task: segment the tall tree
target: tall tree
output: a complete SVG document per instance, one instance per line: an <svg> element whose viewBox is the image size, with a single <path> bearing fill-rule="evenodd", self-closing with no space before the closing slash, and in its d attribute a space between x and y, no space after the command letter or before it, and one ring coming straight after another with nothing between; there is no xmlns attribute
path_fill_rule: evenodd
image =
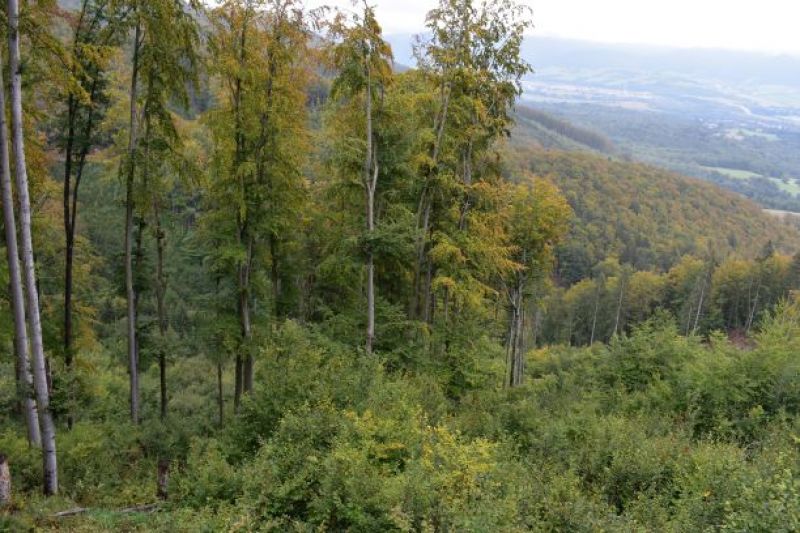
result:
<svg viewBox="0 0 800 533"><path fill-rule="evenodd" d="M0 173L0 181L6 245L10 283L10 295L14 324L14 346L17 357L17 380L19 395L25 418L29 443L38 446L42 445L37 408L33 394L34 389L29 354L29 342L26 321L22 277L20 271L16 223L14 211L9 158L6 118L5 87L2 74L2 64L0 61Z"/></svg>
<svg viewBox="0 0 800 533"><path fill-rule="evenodd" d="M166 300L167 293L166 254L166 228L163 222L163 203L175 184L170 178L180 173L187 167L192 167L184 159L181 153L181 140L170 105L178 105L187 110L189 106L188 91L197 83L199 32L195 18L179 4L173 2L151 17L151 35L157 23L165 30L169 28L170 38L146 39L143 51L141 76L143 84L141 119L144 125L139 150L141 161L142 206L140 210L152 220L156 245L155 290L159 336L158 355L160 383L160 413L162 419L166 417L168 400L166 374L166 339L169 326L169 319ZM191 4L195 9L199 9L199 5Z"/></svg>
<svg viewBox="0 0 800 533"><path fill-rule="evenodd" d="M536 280L550 273L554 257L553 248L565 233L571 212L570 208L555 186L544 180L526 176L522 183L513 187L510 192L510 206L507 221L509 238L514 250L512 258L516 264L504 282L509 311L509 322L507 340L507 386L517 386L522 384L524 373L524 354L526 347L524 337L527 302Z"/></svg>
<svg viewBox="0 0 800 533"><path fill-rule="evenodd" d="M450 297L457 286L479 288L483 284L475 272L458 266L502 260L503 251L480 247L494 243L476 240L481 223L490 233L493 222L470 211L477 206L492 204L494 191L485 185L490 181L498 181L499 176L488 154L495 141L508 133L512 121L510 111L521 90L520 79L531 67L520 55L520 48L525 30L530 26L529 9L510 0L477 3L472 0L440 0L439 5L428 13L426 24L431 36L416 47L415 52L420 68L432 87L430 115L434 117L432 128L423 138L425 156L419 158L421 179L418 195L416 261L411 316L431 324L435 305L434 287L439 286L443 295L443 310L449 308ZM449 269L440 276L436 273L443 261L450 261Z"/></svg>
<svg viewBox="0 0 800 533"><path fill-rule="evenodd" d="M18 0L8 0L9 42L9 59L11 75L11 100L12 142L15 166L20 218L20 232L22 244L22 255L31 347L33 377L41 430L44 473L44 492L48 495L56 494L58 490L57 458L54 421L50 408L49 391L43 341L33 248L31 212L23 129L22 90L22 69L21 65L19 24L20 16Z"/></svg>
<svg viewBox="0 0 800 533"><path fill-rule="evenodd" d="M307 149L307 127L306 90L310 73L309 66L311 33L307 16L297 0L271 0L267 2L231 0L225 2L211 13L213 31L210 46L220 84L220 100L225 103L207 117L214 136L215 150L211 199L205 223L214 225L224 245L217 250L214 263L232 274L237 295L236 307L239 318L241 344L236 356L236 379L234 405L238 406L240 395L252 389L254 373L252 347L255 297L259 291L260 267L269 260L273 324L281 317L281 245L296 227L304 191L303 163Z"/></svg>
<svg viewBox="0 0 800 533"><path fill-rule="evenodd" d="M125 212L124 245L125 281L127 309L127 345L130 398L130 415L133 423L138 424L140 420L139 375L136 312L136 298L134 282L133 248L134 204L134 191L136 164L138 116L137 108L139 67L142 42L142 23L138 15L139 7L137 2L134 6L135 27L133 41L131 80L129 92L129 116L127 153L124 165L119 168L125 179Z"/></svg>
<svg viewBox="0 0 800 533"><path fill-rule="evenodd" d="M339 72L332 88L332 95L336 97L363 100L359 105L363 105L364 127L363 137L365 146L363 158L362 182L365 199L366 238L367 306L367 317L365 350L368 355L372 355L375 338L375 254L370 240L376 229L375 202L379 173L379 158L374 136L375 110L374 100L378 100L378 106L382 103L384 90L391 80L393 60L390 45L383 40L381 28L376 19L373 8L364 2L362 13L354 16L350 27L340 20L334 27L334 36L342 40L333 48L334 64Z"/></svg>
<svg viewBox="0 0 800 533"><path fill-rule="evenodd" d="M178 0L129 0L130 24L134 27L131 58L131 77L129 91L129 111L127 153L120 171L125 177L125 277L127 308L127 329L130 382L130 409L132 422L138 423L140 419L139 396L139 347L137 313L138 297L134 281L133 240L134 220L138 212L141 216L145 207L137 204L137 186L146 180L149 167L146 160L152 145L150 136L160 130L162 140L173 135L174 129L167 104L174 95L185 97L187 76L195 67L197 36L196 26L184 3ZM162 411L166 409L166 392L163 388ZM137 245L139 251L143 222L142 218ZM192 1L189 6L199 10L200 3ZM144 132L140 132L141 121L145 123ZM157 282L163 284L163 278Z"/></svg>
<svg viewBox="0 0 800 533"><path fill-rule="evenodd" d="M89 153L99 142L98 131L109 104L106 69L118 32L119 20L125 15L114 8L108 0L83 0L78 14L70 13L69 17L72 28L72 37L69 69L70 83L65 84L65 105L61 137L59 142L64 158L63 203L63 217L65 248L64 256L63 347L66 370L71 371L74 355L74 327L73 323L74 307L74 262L79 192ZM68 417L68 425L72 425L73 418L71 413Z"/></svg>

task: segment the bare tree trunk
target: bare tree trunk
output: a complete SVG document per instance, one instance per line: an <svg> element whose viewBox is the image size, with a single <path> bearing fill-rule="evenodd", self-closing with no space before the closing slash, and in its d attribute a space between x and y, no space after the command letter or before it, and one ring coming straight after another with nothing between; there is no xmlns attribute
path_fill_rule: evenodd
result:
<svg viewBox="0 0 800 533"><path fill-rule="evenodd" d="M220 428L222 428L224 424L224 408L223 385L223 371L222 362L218 360L217 365L217 389L218 397L217 395L218 409L218 423Z"/></svg>
<svg viewBox="0 0 800 533"><path fill-rule="evenodd" d="M617 335L620 321L622 305L624 296L625 285L625 281L621 276L619 283L620 284L619 291L618 305L617 305L614 328L612 336L613 337Z"/></svg>
<svg viewBox="0 0 800 533"><path fill-rule="evenodd" d="M130 94L130 107L128 153L126 184L125 252L125 270L127 309L127 331L130 387L130 413L132 422L137 425L140 421L139 402L138 361L138 353L136 323L136 298L133 275L133 234L134 202L133 193L136 162L137 92L141 28L138 22L135 29Z"/></svg>
<svg viewBox="0 0 800 533"><path fill-rule="evenodd" d="M170 460L163 458L158 461L157 470L157 498L161 500L168 500L169 468L170 470Z"/></svg>
<svg viewBox="0 0 800 533"><path fill-rule="evenodd" d="M45 363L32 240L32 227L29 188L25 155L23 131L21 73L19 37L19 9L18 0L8 0L9 31L9 49L11 77L11 97L12 143L14 152L19 205L25 289L27 294L33 377L39 415L42 440L44 479L44 491L46 495L56 494L58 490L57 459L56 454L55 428L49 405L49 393Z"/></svg>
<svg viewBox="0 0 800 533"><path fill-rule="evenodd" d="M430 220L433 198L427 186L431 176L427 176L421 193L417 211L417 221L418 235L415 245L416 258L414 274L414 284L411 307L411 318L417 318L426 315L425 321L429 323L430 308L429 293L423 297L422 292L427 289L423 286L422 275L423 269L428 261L426 250L429 242ZM430 173L436 175L441 146L447 121L450 96L449 82L440 85L440 96L441 108L434 121L434 128L436 135L431 154ZM428 265L427 272L430 277L432 266ZM425 302L424 312L420 307Z"/></svg>
<svg viewBox="0 0 800 533"><path fill-rule="evenodd" d="M5 111L5 91L2 76L2 66L0 62L0 153L1 189L7 256L10 279L10 297L14 321L14 344L17 358L18 378L18 393L26 422L28 442L36 446L41 446L41 439L38 413L33 394L34 389L29 357L28 338L25 313L25 301L23 291L23 284L20 270L16 223L14 212Z"/></svg>
<svg viewBox="0 0 800 533"><path fill-rule="evenodd" d="M701 286L701 290L696 314L694 320L693 328L692 330L692 334L696 333L698 326L700 316L704 300L706 282L704 277L703 283Z"/></svg>
<svg viewBox="0 0 800 533"><path fill-rule="evenodd" d="M368 58L366 64L367 81L366 94L366 148L363 177L366 195L366 219L368 236L372 234L375 228L374 215L374 204L378 173L377 157L374 153L373 138L372 100L371 75ZM370 243L367 253L367 322L365 350L367 355L372 355L375 333L375 298L374 275L374 254Z"/></svg>
<svg viewBox="0 0 800 533"><path fill-rule="evenodd" d="M508 384L513 388L522 384L524 368L523 337L524 327L524 297L523 293L524 283L520 278L517 282L512 298L512 315L509 336L508 356L510 360L510 372Z"/></svg>
<svg viewBox="0 0 800 533"><path fill-rule="evenodd" d="M252 261L253 245L252 237L248 241L246 257L244 264L239 266L239 308L242 346L244 349L245 355L242 367L242 393L248 393L252 391L253 385L253 358L250 343L252 336L251 314L250 303L250 270Z"/></svg>
<svg viewBox="0 0 800 533"><path fill-rule="evenodd" d="M524 304L522 287L519 288L518 296L517 332L515 338L516 345L515 346L515 375L514 386L520 386L523 382L525 366L524 353Z"/></svg>
<svg viewBox="0 0 800 533"><path fill-rule="evenodd" d="M745 332L749 333L753 323L757 310L759 297L761 286L761 280L759 276L759 280L756 287L756 291L753 300L752 306L749 310L749 315L746 324Z"/></svg>
<svg viewBox="0 0 800 533"><path fill-rule="evenodd" d="M277 235L270 231L269 240L269 246L271 263L270 268L271 285L273 304L273 314L274 324L276 327L282 317L280 301L281 286L279 260L278 243Z"/></svg>
<svg viewBox="0 0 800 533"><path fill-rule="evenodd" d="M512 298L512 307L510 315L509 327L506 350L506 375L504 385L511 387L513 385L514 371L514 348L516 344L516 315L517 311L515 307L516 298L515 294Z"/></svg>
<svg viewBox="0 0 800 533"><path fill-rule="evenodd" d="M243 361L241 355L237 353L235 360L235 378L234 401L234 413L238 415L243 389Z"/></svg>
<svg viewBox="0 0 800 533"><path fill-rule="evenodd" d="M0 508L7 506L11 503L12 490L10 470L6 455L0 451Z"/></svg>
<svg viewBox="0 0 800 533"><path fill-rule="evenodd" d="M164 271L165 242L165 233L162 228L158 198L153 199L153 210L155 222L155 231L157 255L156 272L156 295L159 330L161 341L159 349L160 406L160 414L162 421L167 415L167 405L166 360L165 345L169 325L165 299L167 286L166 275Z"/></svg>
<svg viewBox="0 0 800 533"><path fill-rule="evenodd" d="M599 306L600 295L599 292L599 288L597 288L595 296L595 304L594 308L592 324L591 328L590 341L589 346L593 345L595 337L596 328Z"/></svg>

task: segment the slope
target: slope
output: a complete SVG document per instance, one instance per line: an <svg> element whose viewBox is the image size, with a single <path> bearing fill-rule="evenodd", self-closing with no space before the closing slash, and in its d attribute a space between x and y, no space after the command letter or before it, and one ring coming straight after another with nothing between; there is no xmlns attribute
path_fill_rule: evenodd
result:
<svg viewBox="0 0 800 533"><path fill-rule="evenodd" d="M800 232L788 222L764 213L755 203L712 184L642 164L625 162L584 152L551 151L528 147L512 149L512 170L527 171L550 180L559 186L576 214L568 238L558 251L559 275L564 282L570 283L589 276L594 265L612 255L640 270L669 268L683 255L689 254L720 259L731 254L747 257L756 256L770 240L776 248L789 254L800 249Z"/></svg>

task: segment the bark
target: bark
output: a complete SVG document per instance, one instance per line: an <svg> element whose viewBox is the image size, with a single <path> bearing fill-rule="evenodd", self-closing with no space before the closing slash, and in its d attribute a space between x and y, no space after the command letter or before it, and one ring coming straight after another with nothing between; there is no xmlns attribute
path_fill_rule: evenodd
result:
<svg viewBox="0 0 800 533"><path fill-rule="evenodd" d="M138 424L140 420L139 406L138 353L136 325L136 296L133 275L132 249L133 245L134 200L133 196L134 180L136 164L135 158L136 154L137 102L137 89L141 32L140 24L138 22L135 29L132 68L132 76L130 90L130 107L126 193L125 240L125 273L127 308L127 332L130 388L130 415L133 423Z"/></svg>
<svg viewBox="0 0 800 533"><path fill-rule="evenodd" d="M241 348L246 352L243 360L240 352L237 356L235 403L234 408L237 413L240 404L241 394L251 392L253 381L253 359L250 350L249 342L251 335L251 317L249 297L250 283L250 270L252 258L253 240L249 233L246 215L241 215L241 209L237 209L237 237L239 245L246 246L246 258L237 268L238 296L238 306L241 334ZM244 156L244 136L242 124L242 78L236 77L233 97L235 122L234 126L235 148L233 167L233 174L237 175ZM243 23L240 39L239 64L243 68L246 58L247 18ZM246 198L245 184L240 176L243 196Z"/></svg>
<svg viewBox="0 0 800 533"><path fill-rule="evenodd" d="M595 337L597 320L599 307L599 303L600 297L599 290L597 290L596 293L595 303L592 322L590 338L590 346L593 345Z"/></svg>
<svg viewBox="0 0 800 533"><path fill-rule="evenodd" d="M366 123L366 149L364 165L364 174L363 178L366 195L366 227L368 236L371 236L375 229L374 212L375 195L378 173L377 157L374 153L373 141L372 94L371 79L371 72L369 66L369 59L367 58L366 65L367 83L365 99ZM375 332L375 297L374 274L374 254L370 242L367 252L367 321L365 351L367 355L372 355Z"/></svg>
<svg viewBox="0 0 800 533"><path fill-rule="evenodd" d="M159 459L157 467L157 498L160 500L168 500L168 491L169 475L170 463L169 459Z"/></svg>
<svg viewBox="0 0 800 533"><path fill-rule="evenodd" d="M704 300L705 290L706 283L704 278L701 288L697 310L694 321L692 332L693 334L696 333L698 326L701 313Z"/></svg>
<svg viewBox="0 0 800 533"><path fill-rule="evenodd" d="M217 387L218 419L218 424L221 429L224 424L224 408L223 385L223 373L222 362L217 362Z"/></svg>
<svg viewBox="0 0 800 533"><path fill-rule="evenodd" d="M269 245L271 264L270 266L271 272L270 271L274 323L277 327L282 315L280 297L281 290L278 243L278 237L272 232L270 232L269 239Z"/></svg>
<svg viewBox="0 0 800 533"><path fill-rule="evenodd" d="M31 445L40 446L41 441L38 412L33 395L33 379L30 366L28 333L26 323L22 276L20 270L16 223L14 212L5 111L5 92L2 77L2 64L0 64L0 153L1 189L7 257L10 277L10 298L14 323L14 343L18 378L17 382L19 398L26 422L28 440Z"/></svg>
<svg viewBox="0 0 800 533"><path fill-rule="evenodd" d="M512 293L510 296L510 306L511 304L508 334L506 345L506 368L504 381L504 385L512 386L514 371L513 367L514 363L514 352L516 329L516 295Z"/></svg>
<svg viewBox="0 0 800 533"><path fill-rule="evenodd" d="M243 386L242 385L242 375L243 363L242 359L241 354L237 354L235 360L235 378L234 401L234 414L238 414L240 405Z"/></svg>
<svg viewBox="0 0 800 533"><path fill-rule="evenodd" d="M244 264L239 267L239 307L242 345L245 354L242 367L242 393L248 393L252 391L253 383L253 360L250 343L252 336L251 314L250 301L250 272L252 257L252 239L250 239L247 249L246 259Z"/></svg>
<svg viewBox="0 0 800 533"><path fill-rule="evenodd" d="M32 227L29 188L25 155L23 131L21 72L19 33L19 9L18 0L8 0L9 31L9 50L11 78L11 98L12 142L14 154L19 205L25 290L27 297L33 378L37 402L42 440L44 494L49 495L57 494L58 486L55 428L49 404L49 393L45 363L39 305L32 240Z"/></svg>
<svg viewBox="0 0 800 533"><path fill-rule="evenodd" d="M167 283L164 268L165 242L165 232L162 230L158 198L153 199L153 210L155 222L155 232L157 253L156 274L156 295L159 332L161 340L159 351L160 404L160 414L162 419L166 418L168 401L166 375L166 356L165 347L168 328L168 317L166 309L166 295Z"/></svg>
<svg viewBox="0 0 800 533"><path fill-rule="evenodd" d="M521 385L523 380L524 366L524 279L519 278L511 296L511 321L509 329L509 336L507 350L510 370L508 377L508 386L515 387Z"/></svg>
<svg viewBox="0 0 800 533"><path fill-rule="evenodd" d="M759 296L761 285L760 280L756 288L756 291L746 324L745 332L748 333L750 330L754 321L757 312L758 306Z"/></svg>
<svg viewBox="0 0 800 533"><path fill-rule="evenodd" d="M67 143L65 151L65 166L63 192L63 213L65 237L64 310L63 343L66 371L70 373L74 356L73 339L73 282L74 248L76 232L77 210L77 204L80 186L90 145L90 138L94 125L91 108L88 112L87 122L82 133L83 143L78 154L77 161L74 161L75 139L76 135L75 126L80 106L73 94L69 94L68 103L68 128ZM97 79L94 79L91 86L89 98L93 103L97 90ZM68 426L71 430L73 423L73 416L70 412L67 417ZM75 177L73 186L72 181L73 172Z"/></svg>
<svg viewBox="0 0 800 533"><path fill-rule="evenodd" d="M429 235L430 231L432 204L433 200L429 185L430 180L437 172L438 163L441 146L447 121L450 96L449 83L441 83L441 109L436 118L434 124L436 135L435 141L431 151L431 160L429 172L420 195L417 212L418 237L415 243L416 255L414 274L414 284L411 307L411 318L419 318L423 313L420 307L422 302L426 302L424 314L428 317L430 316L430 296L428 292L423 299L422 291L430 287L429 283L423 286L422 273L426 267L425 263L429 261L427 250L430 243ZM427 265L427 274L431 274L431 265ZM425 322L429 322L427 317Z"/></svg>
<svg viewBox="0 0 800 533"><path fill-rule="evenodd" d="M625 280L622 278L620 278L620 285L618 303L616 311L614 330L613 331L612 337L617 335L621 316L621 311L623 302L625 286Z"/></svg>
<svg viewBox="0 0 800 533"><path fill-rule="evenodd" d="M8 461L6 455L0 451L0 508L7 506L11 503L11 479Z"/></svg>

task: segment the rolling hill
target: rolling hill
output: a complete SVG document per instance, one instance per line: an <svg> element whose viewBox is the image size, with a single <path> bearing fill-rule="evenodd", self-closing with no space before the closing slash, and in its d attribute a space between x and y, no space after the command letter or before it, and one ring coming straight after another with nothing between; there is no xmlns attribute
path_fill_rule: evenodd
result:
<svg viewBox="0 0 800 533"><path fill-rule="evenodd" d="M558 250L558 273L563 282L570 283L589 276L592 267L606 257L613 255L640 270L654 269L666 270L686 254L720 259L731 254L753 258L771 241L776 248L786 253L794 253L800 249L800 233L791 221L767 214L754 202L712 184L647 165L616 160L607 156L589 153L516 146L512 150L512 168L529 171L552 181L562 190L576 215L567 240Z"/></svg>

